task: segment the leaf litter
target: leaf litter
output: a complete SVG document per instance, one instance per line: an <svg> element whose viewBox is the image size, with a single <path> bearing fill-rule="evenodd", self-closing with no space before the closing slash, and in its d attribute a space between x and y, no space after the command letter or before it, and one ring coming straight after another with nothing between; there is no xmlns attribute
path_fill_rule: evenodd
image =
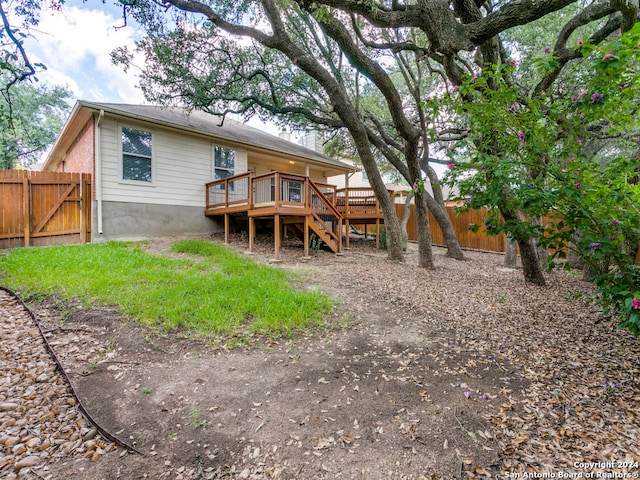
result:
<svg viewBox="0 0 640 480"><path fill-rule="evenodd" d="M163 377L156 386L148 375L158 366L137 365L124 372L103 371L119 378L83 376L81 388L96 390L92 399L127 416L112 420L144 446L144 425L154 430L147 441L153 454L144 460L128 455L117 459L119 472L147 472L149 478L331 478L482 479L522 472L586 472L577 464L611 461L639 462L640 342L625 331L617 330L613 319L600 319L598 309L573 295L591 288L576 275L560 272L547 275L549 287L526 286L519 271L504 269L501 256L467 251L468 262L455 262L436 250L437 271L417 269L415 245L411 245L404 265L386 261L385 254L360 244L341 257L325 253L301 261L298 248L285 248L280 268L300 270L311 288L322 288L340 303L335 319L347 318L352 327L291 341L274 341L245 353L211 352L217 366L213 377L194 371L194 383L216 388L184 388L198 358L191 355L153 358L168 373L183 363L187 369L173 386ZM124 382L149 386L152 392L143 400L164 402L157 410L139 404L139 393L127 388L110 404L104 397ZM188 409L200 404L206 427L189 428ZM268 262L270 245L259 244L255 260ZM167 420L143 421L161 411ZM172 338L171 351L181 352L178 339ZM71 479L78 469L71 467L66 472ZM266 382L262 375L271 375L277 380ZM73 365L72 353L65 360ZM90 467L98 470L103 461Z"/></svg>

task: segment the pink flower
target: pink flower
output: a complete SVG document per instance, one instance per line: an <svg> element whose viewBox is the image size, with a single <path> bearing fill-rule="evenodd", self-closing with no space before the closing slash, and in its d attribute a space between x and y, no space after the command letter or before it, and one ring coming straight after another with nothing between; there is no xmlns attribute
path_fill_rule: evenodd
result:
<svg viewBox="0 0 640 480"><path fill-rule="evenodd" d="M580 94L581 97L587 95L588 93L588 91L586 90L582 90Z"/></svg>
<svg viewBox="0 0 640 480"><path fill-rule="evenodd" d="M477 77L478 76L474 75L471 80L471 83L475 83L476 79L477 81Z"/></svg>
<svg viewBox="0 0 640 480"><path fill-rule="evenodd" d="M466 398L471 398L472 394L472 392L470 391L465 391L464 394ZM639 302L640 304L640 299ZM639 307L640 309L640 306Z"/></svg>
<svg viewBox="0 0 640 480"><path fill-rule="evenodd" d="M636 298L634 298L631 305L632 307L632 309L639 310L640 310L640 299Z"/></svg>
<svg viewBox="0 0 640 480"><path fill-rule="evenodd" d="M451 170L455 167L454 163L449 163L447 166L449 170Z"/></svg>
<svg viewBox="0 0 640 480"><path fill-rule="evenodd" d="M606 61L611 59L614 56L610 53L608 53L603 56L602 60Z"/></svg>
<svg viewBox="0 0 640 480"><path fill-rule="evenodd" d="M549 48L551 47L547 47L544 49L544 53L549 53L551 49Z"/></svg>
<svg viewBox="0 0 640 480"><path fill-rule="evenodd" d="M580 39L577 43L578 46L581 46L583 43L583 39Z"/></svg>

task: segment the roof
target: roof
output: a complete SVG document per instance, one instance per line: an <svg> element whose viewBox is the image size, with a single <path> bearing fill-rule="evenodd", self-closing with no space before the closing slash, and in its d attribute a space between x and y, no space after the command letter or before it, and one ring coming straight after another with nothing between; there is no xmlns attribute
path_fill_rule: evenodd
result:
<svg viewBox="0 0 640 480"><path fill-rule="evenodd" d="M60 149L72 142L73 138L64 139L65 136L74 135L94 113L102 112L117 116L177 129L239 144L244 146L260 148L329 166L345 172L355 171L353 167L323 154L261 130L227 118L221 123L221 117L194 110L189 112L186 108L145 105L106 103L98 103L78 100L73 110L45 162L44 169L59 162L64 154Z"/></svg>

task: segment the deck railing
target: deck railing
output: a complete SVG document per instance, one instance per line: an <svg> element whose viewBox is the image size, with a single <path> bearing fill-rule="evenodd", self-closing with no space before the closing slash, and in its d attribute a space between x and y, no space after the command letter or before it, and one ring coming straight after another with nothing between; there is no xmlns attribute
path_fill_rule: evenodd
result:
<svg viewBox="0 0 640 480"><path fill-rule="evenodd" d="M308 179L303 176L278 172L272 172L270 173L258 176L252 178L254 197L253 207L258 208L262 206L289 207L303 207L307 204L305 196L306 190L305 186Z"/></svg>
<svg viewBox="0 0 640 480"><path fill-rule="evenodd" d="M222 208L241 207L245 205L248 207L253 203L251 183L252 172L248 172L243 174L233 176L223 179L210 182L206 184L206 210L212 210Z"/></svg>
<svg viewBox="0 0 640 480"><path fill-rule="evenodd" d="M307 197L309 201L308 207L312 210L315 221L335 242L341 243L342 227L343 216L334 205L331 198L335 196L335 187L330 185L322 184L317 184L309 180L307 181Z"/></svg>
<svg viewBox="0 0 640 480"><path fill-rule="evenodd" d="M381 215L382 211L376 196L372 188L366 187L350 187L336 190L334 200L334 204L339 211L346 217L355 216L360 216ZM395 193L388 191L391 197Z"/></svg>
<svg viewBox="0 0 640 480"><path fill-rule="evenodd" d="M319 215L341 216L333 203L336 196L336 187L331 185L314 183L308 177L276 171L261 175L255 176L250 172L206 183L206 210L210 213L218 209L222 213L226 210L247 210L268 207L309 208Z"/></svg>
<svg viewBox="0 0 640 480"><path fill-rule="evenodd" d="M206 183L206 209L208 213L218 210L231 210L235 211L255 209L263 207L273 207L308 208L312 210L321 218L340 216L355 218L363 218L382 215L379 203L372 188L366 187L353 187L338 189L332 185L313 182L305 176L276 171L256 176L249 172ZM388 192L393 197L393 191Z"/></svg>

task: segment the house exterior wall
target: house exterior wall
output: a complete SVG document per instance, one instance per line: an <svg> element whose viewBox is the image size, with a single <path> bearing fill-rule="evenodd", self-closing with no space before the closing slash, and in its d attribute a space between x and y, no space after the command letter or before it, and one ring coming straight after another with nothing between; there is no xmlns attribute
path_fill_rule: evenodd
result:
<svg viewBox="0 0 640 480"><path fill-rule="evenodd" d="M357 171L350 175L349 176L349 187L353 188L357 187L361 187L370 188L371 186L368 180L364 178L365 176L364 171ZM329 178L329 183L336 186L338 189L345 188L345 175L337 175Z"/></svg>
<svg viewBox="0 0 640 480"><path fill-rule="evenodd" d="M191 136L142 123L122 122L115 118L104 117L100 124L102 207L102 232L95 231L94 241L99 242L114 239L131 239L178 235L205 235L222 230L218 222L205 216L205 184L213 179L213 147L217 145L228 147L197 136ZM121 130L123 126L152 132L152 182L145 182L122 180L122 165ZM236 149L236 174L246 171L246 153L243 149ZM94 226L99 224L94 217ZM99 211L94 204L94 212Z"/></svg>
<svg viewBox="0 0 640 480"><path fill-rule="evenodd" d="M123 120L117 117L106 115L100 120L100 156L96 163L100 165L101 175L95 175L101 186L102 229L96 228L92 241L99 242L114 239L132 239L180 235L205 235L224 230L220 220L206 217L204 211L206 200L205 184L214 178L214 146L221 146L235 150L235 174L246 173L250 168L257 175L276 170L305 175L305 165L284 163L282 159L271 165L263 152L259 153L213 139L140 121ZM151 182L123 180L122 130L123 126L152 133ZM310 168L309 177L316 182L326 183L327 179L322 170ZM94 205L94 225L99 226L97 205ZM97 137L87 134L87 141Z"/></svg>
<svg viewBox="0 0 640 480"><path fill-rule="evenodd" d="M213 148L215 144L210 140L148 125L129 122L121 122L111 118L104 118L101 123L102 198L104 202L113 202L141 204L169 205L200 208L200 216L205 206L205 184L213 179ZM152 132L152 182L145 182L122 180L122 170L121 127L129 127ZM236 153L236 173L246 172L246 151L235 147Z"/></svg>
<svg viewBox="0 0 640 480"><path fill-rule="evenodd" d="M95 130L93 117L86 124L76 139L68 150L64 160L57 165L56 172L86 173L94 173Z"/></svg>
<svg viewBox="0 0 640 480"><path fill-rule="evenodd" d="M290 173L298 175L306 176L306 170L304 166L294 165L285 165L281 164L277 166L272 166L252 160L250 151L249 153L248 162L248 170L250 170L256 175L267 174L274 170ZM312 168L309 171L309 178L313 181L319 183L328 183L327 176L322 171Z"/></svg>

